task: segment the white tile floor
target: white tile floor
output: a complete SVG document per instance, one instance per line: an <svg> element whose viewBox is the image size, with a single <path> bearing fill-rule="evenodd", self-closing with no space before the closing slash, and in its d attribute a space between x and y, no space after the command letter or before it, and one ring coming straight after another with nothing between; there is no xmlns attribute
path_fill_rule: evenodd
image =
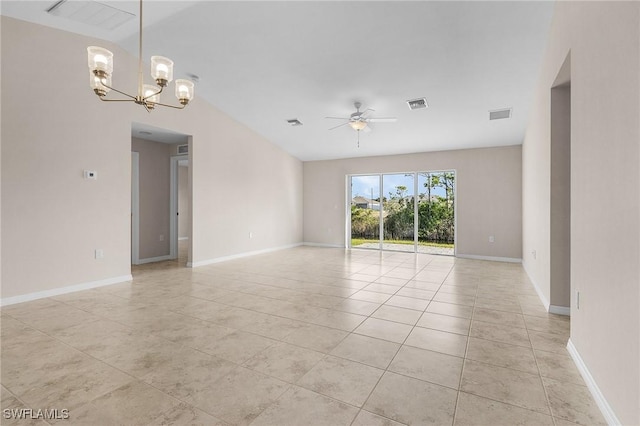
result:
<svg viewBox="0 0 640 426"><path fill-rule="evenodd" d="M285 425L389 425L408 424L465 425L538 425L605 424L565 348L569 330L568 318L546 314L520 265L459 259L443 256L303 247L194 269L180 268L174 263L147 265L134 269L134 283L125 283L2 308L2 408L69 409L69 418L48 423L83 425L211 425L220 424ZM3 420L3 424L46 424L43 420L21 421Z"/></svg>

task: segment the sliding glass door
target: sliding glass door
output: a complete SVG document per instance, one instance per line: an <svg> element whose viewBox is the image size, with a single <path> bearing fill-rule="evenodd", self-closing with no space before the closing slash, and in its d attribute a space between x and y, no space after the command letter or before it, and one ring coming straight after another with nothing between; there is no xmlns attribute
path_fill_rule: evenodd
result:
<svg viewBox="0 0 640 426"><path fill-rule="evenodd" d="M422 172L417 174L418 186L417 200L418 204L417 213L418 219L417 252L454 255L455 227L455 172L451 171L444 172Z"/></svg>
<svg viewBox="0 0 640 426"><path fill-rule="evenodd" d="M453 255L455 238L455 171L436 171L431 172L376 174L349 177L350 203L348 212L350 227L349 247L409 252Z"/></svg>
<svg viewBox="0 0 640 426"><path fill-rule="evenodd" d="M380 193L381 179L380 175L369 175L365 176L351 176L351 200L350 211L351 237L350 246L354 247L380 249L380 209Z"/></svg>
<svg viewBox="0 0 640 426"><path fill-rule="evenodd" d="M414 173L402 174L386 174L382 175L383 187L383 209L382 213L383 227L383 233L382 244L384 250L404 251L415 252L414 211L415 194L414 187Z"/></svg>

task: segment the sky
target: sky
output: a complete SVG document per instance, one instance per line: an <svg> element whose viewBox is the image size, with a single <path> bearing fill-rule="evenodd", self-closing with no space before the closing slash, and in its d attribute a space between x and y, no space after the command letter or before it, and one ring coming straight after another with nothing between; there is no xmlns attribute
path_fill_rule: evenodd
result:
<svg viewBox="0 0 640 426"><path fill-rule="evenodd" d="M380 195L380 186L379 175L371 175L367 176L352 176L352 197L360 195L369 198L377 199ZM413 194L414 180L413 173L407 174L387 174L383 175L383 196L388 197L390 192L395 194L397 186L406 186L408 195ZM419 193L426 193L426 188L424 187L425 177L419 175ZM432 195L445 196L444 188L432 188ZM371 195L373 192L373 198Z"/></svg>

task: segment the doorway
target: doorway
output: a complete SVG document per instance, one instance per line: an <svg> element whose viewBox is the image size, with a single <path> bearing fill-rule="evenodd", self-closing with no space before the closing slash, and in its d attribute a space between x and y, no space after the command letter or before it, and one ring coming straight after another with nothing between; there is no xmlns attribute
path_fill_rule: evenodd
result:
<svg viewBox="0 0 640 426"><path fill-rule="evenodd" d="M570 269L571 265L571 71L569 54L565 60L551 89L550 98L550 248L550 290L549 311L556 314L570 315L572 294ZM576 293L576 308L579 308L579 293Z"/></svg>
<svg viewBox="0 0 640 426"><path fill-rule="evenodd" d="M372 249L413 253L421 253L451 255L455 255L455 170L441 171L355 175L348 176L347 182L350 204L347 210L349 229L346 246L350 248Z"/></svg>
<svg viewBox="0 0 640 426"><path fill-rule="evenodd" d="M138 123L133 123L131 135L131 265L153 264L156 269L160 262L169 266L186 266L190 257L191 243L191 217L190 210L192 185L190 184L189 149L191 137L183 134ZM183 214L182 227L179 226L178 215Z"/></svg>
<svg viewBox="0 0 640 426"><path fill-rule="evenodd" d="M132 150L131 155L131 264L136 266L139 262L139 153Z"/></svg>
<svg viewBox="0 0 640 426"><path fill-rule="evenodd" d="M170 226L170 249L171 258L176 260L181 265L187 265L189 259L188 255L189 251L191 231L190 197L189 172L189 160L188 155L177 155L171 157L171 186L170 203L171 207Z"/></svg>

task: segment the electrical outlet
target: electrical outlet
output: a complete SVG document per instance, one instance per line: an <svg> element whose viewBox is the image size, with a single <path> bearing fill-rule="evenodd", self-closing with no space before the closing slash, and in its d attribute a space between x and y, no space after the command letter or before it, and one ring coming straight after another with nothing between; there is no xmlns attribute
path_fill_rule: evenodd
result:
<svg viewBox="0 0 640 426"><path fill-rule="evenodd" d="M165 240L165 236L162 234L160 234L159 237L159 241L161 242Z"/></svg>
<svg viewBox="0 0 640 426"><path fill-rule="evenodd" d="M489 243L493 243L495 242L495 238L492 234L492 236L489 236Z"/></svg>
<svg viewBox="0 0 640 426"><path fill-rule="evenodd" d="M95 249L95 254L94 252L95 258L96 259L100 259L104 258L104 253L103 249Z"/></svg>
<svg viewBox="0 0 640 426"><path fill-rule="evenodd" d="M531 253L534 260L535 260L537 255L536 250L532 250Z"/></svg>
<svg viewBox="0 0 640 426"><path fill-rule="evenodd" d="M252 239L253 237L253 233L251 232L249 232L249 238Z"/></svg>

